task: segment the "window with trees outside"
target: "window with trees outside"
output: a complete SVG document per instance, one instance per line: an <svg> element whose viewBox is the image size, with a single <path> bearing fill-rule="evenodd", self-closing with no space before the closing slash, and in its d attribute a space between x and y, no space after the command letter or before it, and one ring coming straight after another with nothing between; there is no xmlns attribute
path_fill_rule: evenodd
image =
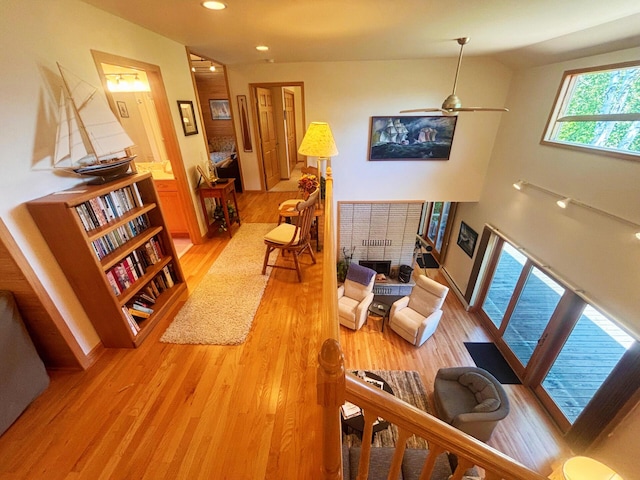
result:
<svg viewBox="0 0 640 480"><path fill-rule="evenodd" d="M640 62L634 62L565 72L542 143L589 150L630 159L640 160Z"/></svg>

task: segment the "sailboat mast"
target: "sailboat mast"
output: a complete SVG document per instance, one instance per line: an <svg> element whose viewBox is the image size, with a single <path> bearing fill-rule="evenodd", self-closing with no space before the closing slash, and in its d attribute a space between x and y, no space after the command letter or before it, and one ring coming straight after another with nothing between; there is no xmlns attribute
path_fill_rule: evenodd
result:
<svg viewBox="0 0 640 480"><path fill-rule="evenodd" d="M63 67L57 62L56 62L61 75L65 91L74 111L75 119L78 124L79 129L82 136L85 141L85 147L88 147L89 152L95 156L96 161L99 161L97 152L90 139L86 129L85 125L81 116L79 112L79 109L74 102L72 94L64 74L63 71ZM92 98L95 93L95 88L91 96L82 104L84 105Z"/></svg>

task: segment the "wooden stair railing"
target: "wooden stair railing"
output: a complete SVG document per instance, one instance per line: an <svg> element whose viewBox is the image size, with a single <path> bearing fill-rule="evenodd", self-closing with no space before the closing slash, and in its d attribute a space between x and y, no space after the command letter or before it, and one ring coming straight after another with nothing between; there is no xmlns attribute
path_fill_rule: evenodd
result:
<svg viewBox="0 0 640 480"><path fill-rule="evenodd" d="M388 479L398 478L407 439L414 434L428 441L430 453L426 458L420 479L430 479L436 458L440 453L449 452L457 455L460 460L451 480L460 480L467 469L475 464L485 470L487 480L542 480L547 479L498 451L432 416L353 376L345 374L344 358L339 341L339 328L337 304L336 247L335 213L333 198L333 178L328 167L325 188L324 222L323 243L324 247L322 302L322 336L324 340L318 355L317 382L317 393L318 403L322 408L322 464L319 468L323 480L338 480L343 478L342 459L342 437L340 417L340 407L347 400L363 408L365 420L363 438L371 438L374 422L379 416L398 427L399 437ZM362 446L358 479L367 479L372 446L365 442Z"/></svg>

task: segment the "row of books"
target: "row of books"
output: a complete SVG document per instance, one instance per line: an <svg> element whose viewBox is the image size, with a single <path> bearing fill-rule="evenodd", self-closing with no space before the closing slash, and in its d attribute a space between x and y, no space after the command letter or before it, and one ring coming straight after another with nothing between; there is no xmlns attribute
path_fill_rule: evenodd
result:
<svg viewBox="0 0 640 480"><path fill-rule="evenodd" d="M137 207L143 206L143 202L136 183L124 187L91 199L75 207L81 221L86 231L90 231L104 225L117 218L121 217L127 212Z"/></svg>
<svg viewBox="0 0 640 480"><path fill-rule="evenodd" d="M148 267L161 261L164 256L164 252L160 241L157 237L153 237L142 246L132 252L106 272L106 277L116 296L118 296L134 284L138 279L144 275Z"/></svg>
<svg viewBox="0 0 640 480"><path fill-rule="evenodd" d="M133 334L136 335L140 330L139 322L143 321L150 317L154 311L153 307L159 295L167 289L172 287L175 282L174 278L173 265L168 264L134 297L132 301L127 304L122 306L122 310Z"/></svg>
<svg viewBox="0 0 640 480"><path fill-rule="evenodd" d="M105 235L91 242L95 253L100 260L145 230L151 225L146 213L128 222Z"/></svg>

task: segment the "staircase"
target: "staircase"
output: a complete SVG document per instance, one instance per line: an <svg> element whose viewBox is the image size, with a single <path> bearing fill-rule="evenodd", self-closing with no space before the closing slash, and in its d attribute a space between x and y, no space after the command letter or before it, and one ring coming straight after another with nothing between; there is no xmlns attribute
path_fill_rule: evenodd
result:
<svg viewBox="0 0 640 480"><path fill-rule="evenodd" d="M321 479L330 480L352 478L363 480L371 478L439 480L440 475L447 475L445 458L455 456L457 463L449 472L452 480L461 480L476 465L485 471L486 480L545 480L546 478L478 440L456 429L434 417L351 375L345 375L344 359L339 341L339 326L337 310L337 289L336 262L330 259L337 259L335 236L335 215L333 197L333 179L328 168L325 194L324 251L325 259L323 271L322 314L323 343L318 356L317 379L317 399L323 411ZM399 436L396 448L379 450L364 442L355 462L355 455L343 448L340 418L340 406L347 400L361 407L364 413L365 423L363 438L371 438L375 420L380 417L398 426ZM406 450L406 441L412 434L428 440L430 450L419 454Z"/></svg>

